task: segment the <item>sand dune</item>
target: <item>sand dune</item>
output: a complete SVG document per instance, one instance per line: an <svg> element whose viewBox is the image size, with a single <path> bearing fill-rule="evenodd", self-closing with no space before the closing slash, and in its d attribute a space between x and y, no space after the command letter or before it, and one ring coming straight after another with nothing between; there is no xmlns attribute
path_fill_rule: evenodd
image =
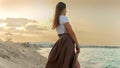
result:
<svg viewBox="0 0 120 68"><path fill-rule="evenodd" d="M47 59L39 54L36 50L38 49L35 47L28 47L24 45L14 43L10 42L5 42L7 43L1 42L0 43L0 68L44 68L44 66L46 62Z"/></svg>
<svg viewBox="0 0 120 68"><path fill-rule="evenodd" d="M47 58L48 58L49 53L51 49L52 48L41 48L37 50L38 53L43 56Z"/></svg>

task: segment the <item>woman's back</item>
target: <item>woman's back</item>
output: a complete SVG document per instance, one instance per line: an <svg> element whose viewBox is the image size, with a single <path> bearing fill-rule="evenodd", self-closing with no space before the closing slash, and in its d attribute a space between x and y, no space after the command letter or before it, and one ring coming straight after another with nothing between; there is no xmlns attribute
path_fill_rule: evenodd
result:
<svg viewBox="0 0 120 68"><path fill-rule="evenodd" d="M69 22L68 18L66 18L68 17L64 15L60 15L59 18L59 25L60 26L56 27L56 31L58 34L62 34L65 33L66 30L64 24Z"/></svg>

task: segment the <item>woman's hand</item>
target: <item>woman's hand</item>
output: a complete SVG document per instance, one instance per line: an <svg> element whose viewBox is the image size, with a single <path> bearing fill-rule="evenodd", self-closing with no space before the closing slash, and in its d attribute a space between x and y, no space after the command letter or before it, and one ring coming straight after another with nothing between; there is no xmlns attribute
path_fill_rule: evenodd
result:
<svg viewBox="0 0 120 68"><path fill-rule="evenodd" d="M76 46L76 51L79 55L80 51L80 48L78 44Z"/></svg>

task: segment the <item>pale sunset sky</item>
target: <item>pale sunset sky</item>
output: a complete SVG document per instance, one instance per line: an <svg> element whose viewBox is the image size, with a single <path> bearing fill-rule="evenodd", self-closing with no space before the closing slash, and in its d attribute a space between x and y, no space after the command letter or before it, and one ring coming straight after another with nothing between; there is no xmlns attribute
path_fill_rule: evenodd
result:
<svg viewBox="0 0 120 68"><path fill-rule="evenodd" d="M120 45L120 1L118 0L0 0L0 38L1 40L5 40L9 37L13 38L12 39L12 41L19 42L38 42L43 41L52 42L56 42L56 41L58 38L57 34L55 30L51 30L51 26L53 18L55 7L58 2L61 1L65 2L67 5L67 15L69 19L71 25L76 34L77 37L80 44L85 44L104 45Z"/></svg>

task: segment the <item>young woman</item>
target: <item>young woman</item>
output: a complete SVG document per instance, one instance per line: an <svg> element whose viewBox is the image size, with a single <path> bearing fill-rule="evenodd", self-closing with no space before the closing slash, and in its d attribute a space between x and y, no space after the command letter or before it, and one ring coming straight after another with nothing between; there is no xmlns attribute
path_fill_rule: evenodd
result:
<svg viewBox="0 0 120 68"><path fill-rule="evenodd" d="M57 33L59 37L59 38L54 45L50 52L49 57L48 55L48 60L46 65L45 68L80 68L80 65L77 59L77 57L80 51L79 45L76 37L74 31L73 31L68 19L66 15L66 4L62 2L59 2L56 6L55 14L54 18L53 27L51 28L56 29ZM76 52L75 50L76 47Z"/></svg>

